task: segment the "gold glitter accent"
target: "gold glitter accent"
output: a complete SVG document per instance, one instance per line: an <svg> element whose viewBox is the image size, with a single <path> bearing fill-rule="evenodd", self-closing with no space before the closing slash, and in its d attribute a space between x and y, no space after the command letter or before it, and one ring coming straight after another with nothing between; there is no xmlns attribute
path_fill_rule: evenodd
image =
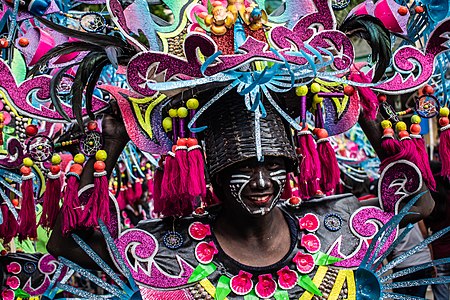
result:
<svg viewBox="0 0 450 300"><path fill-rule="evenodd" d="M328 267L323 266L319 266L319 267L312 281L313 281L316 286L319 287L324 279L327 273L328 269ZM314 294L310 293L311 292L306 291L300 298L299 300L310 300L313 298Z"/></svg>

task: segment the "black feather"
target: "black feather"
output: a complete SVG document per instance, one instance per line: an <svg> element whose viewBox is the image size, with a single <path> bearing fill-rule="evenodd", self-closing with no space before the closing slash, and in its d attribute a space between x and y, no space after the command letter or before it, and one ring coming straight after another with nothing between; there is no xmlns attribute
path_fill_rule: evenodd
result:
<svg viewBox="0 0 450 300"><path fill-rule="evenodd" d="M38 17L38 20L46 26L59 32L65 35L102 47L113 46L121 48L129 48L129 44L128 44L123 40L117 37L109 35L93 33L89 33L76 30L65 27L52 22L42 17Z"/></svg>
<svg viewBox="0 0 450 300"><path fill-rule="evenodd" d="M95 118L93 113L92 110L92 99L93 93L99 78L102 72L104 67L108 65L110 63L109 62L107 58L99 62L98 63L95 70L92 73L88 80L88 82L85 93L86 104L86 108L87 112L91 119Z"/></svg>
<svg viewBox="0 0 450 300"><path fill-rule="evenodd" d="M83 60L80 64L75 77L71 92L72 96L71 100L73 112L79 124L83 124L82 113L82 107L83 93L90 76L97 66L98 62L107 58L106 54L93 53L89 53ZM92 101L92 99L85 99L88 101Z"/></svg>
<svg viewBox="0 0 450 300"><path fill-rule="evenodd" d="M47 65L48 62L52 59L59 56L76 52L85 51L102 51L102 48L89 43L84 42L80 41L76 41L74 42L64 43L52 49L47 53L41 57L37 64L36 63L30 71L28 75L35 75L40 69L43 65Z"/></svg>
<svg viewBox="0 0 450 300"><path fill-rule="evenodd" d="M67 66L59 70L52 78L50 84L50 94L52 102L57 112L67 121L71 122L71 119L66 113L63 109L62 106L60 99L58 96L58 92L57 90L61 80L64 75L67 71L78 63L74 63Z"/></svg>
<svg viewBox="0 0 450 300"><path fill-rule="evenodd" d="M390 34L389 30L385 28L382 22L377 18L367 15L359 15L357 16L353 15L348 18L340 25L339 30L345 33L347 36L352 37L356 36L366 40L372 49L372 61L377 63L375 69L375 73L373 78L373 82L379 81L383 76L390 63L392 55Z"/></svg>

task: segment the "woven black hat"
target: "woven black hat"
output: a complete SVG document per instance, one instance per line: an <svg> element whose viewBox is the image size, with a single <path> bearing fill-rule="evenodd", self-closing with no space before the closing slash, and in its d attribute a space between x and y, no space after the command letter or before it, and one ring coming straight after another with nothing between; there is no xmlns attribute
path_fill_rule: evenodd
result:
<svg viewBox="0 0 450 300"><path fill-rule="evenodd" d="M246 108L244 98L235 91L231 91L225 95L205 112L200 123L209 127L204 132L204 138L206 145L206 157L210 175L213 175L235 163L243 161L257 156L255 125L255 113ZM282 157L288 160L287 166L292 170L297 161L294 148L291 142L289 127L285 125L277 112L270 104L263 101L267 114L266 118L260 118L260 130L262 155Z"/></svg>

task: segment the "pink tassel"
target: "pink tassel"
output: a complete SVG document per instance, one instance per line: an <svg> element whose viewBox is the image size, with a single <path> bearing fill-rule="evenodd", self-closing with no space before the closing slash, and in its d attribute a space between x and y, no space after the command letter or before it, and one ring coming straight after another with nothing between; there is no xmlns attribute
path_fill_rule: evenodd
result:
<svg viewBox="0 0 450 300"><path fill-rule="evenodd" d="M94 165L95 172L94 173L94 186L92 194L87 203L84 209L82 221L82 226L89 228L96 227L99 225L98 220L101 219L105 224L109 224L110 218L110 210L109 197L108 180L106 176L105 165L104 161L97 161Z"/></svg>
<svg viewBox="0 0 450 300"><path fill-rule="evenodd" d="M135 193L133 189L133 186L129 183L127 187L125 189L125 194L124 192L125 199L127 204L133 205L135 200Z"/></svg>
<svg viewBox="0 0 450 300"><path fill-rule="evenodd" d="M439 151L440 159L442 164L441 175L442 177L446 177L450 179L450 130L450 125L446 125L440 129L441 131L440 138Z"/></svg>
<svg viewBox="0 0 450 300"><path fill-rule="evenodd" d="M221 203L220 202L220 201L212 189L213 188L207 188L206 190L206 194L204 202L206 207L209 206L213 205Z"/></svg>
<svg viewBox="0 0 450 300"><path fill-rule="evenodd" d="M383 135L381 145L382 148L384 153L387 155L385 156L392 156L398 154L401 150L400 143L391 135Z"/></svg>
<svg viewBox="0 0 450 300"><path fill-rule="evenodd" d="M281 195L281 199L285 200L291 198L292 196L292 189L290 180L290 176L288 173L286 176L286 182L283 191Z"/></svg>
<svg viewBox="0 0 450 300"><path fill-rule="evenodd" d="M328 133L322 128L317 135L320 138L317 142L318 152L320 161L321 169L321 176L320 185L324 193L333 193L340 180L340 171L339 167L334 150L331 146L327 137ZM326 135L324 133L320 133L321 130L325 131ZM325 135L326 137L321 137Z"/></svg>
<svg viewBox="0 0 450 300"><path fill-rule="evenodd" d="M371 119L374 120L376 117L378 105L378 99L375 93L368 87L357 87L358 95L356 93L352 96L357 97L359 96L361 105L363 109L364 114ZM348 80L361 83L371 83L371 78L365 75L362 71L356 70L351 72Z"/></svg>
<svg viewBox="0 0 450 300"><path fill-rule="evenodd" d="M72 168L75 164L71 168L69 173L67 173L67 183L65 192L64 196L64 200L61 211L62 217L62 231L63 235L67 235L69 232L74 230L78 228L78 223L80 218L81 210L80 205L81 207L79 196L78 198L79 182L80 178L78 174L74 172Z"/></svg>
<svg viewBox="0 0 450 300"><path fill-rule="evenodd" d="M206 198L206 185L204 171L204 162L202 152L197 140L193 138L188 138L188 150L189 172L189 188L189 194L193 197L201 196L202 198Z"/></svg>
<svg viewBox="0 0 450 300"><path fill-rule="evenodd" d="M1 212L3 216L3 222L0 226L0 237L3 241L3 245L8 243L17 235L18 229L19 226L17 221L12 212L11 212L6 204L2 204L1 207Z"/></svg>
<svg viewBox="0 0 450 300"><path fill-rule="evenodd" d="M179 169L179 186L176 192L183 197L190 194L190 187L189 183L190 179L189 172L188 158L187 149L188 149L187 144L187 139L181 138L177 140L177 145L175 154L175 158L177 162Z"/></svg>
<svg viewBox="0 0 450 300"><path fill-rule="evenodd" d="M432 190L432 191L436 191L436 184L430 165L429 161L428 154L425 143L421 135L416 135L410 134L412 140L416 147L416 150L418 154L417 163L418 168L420 169L423 177L423 179L428 188Z"/></svg>
<svg viewBox="0 0 450 300"><path fill-rule="evenodd" d="M143 192L142 187L142 183L140 179L139 179L135 182L134 189L134 197L135 201L139 201L142 196Z"/></svg>
<svg viewBox="0 0 450 300"><path fill-rule="evenodd" d="M22 194L22 198L21 209L19 215L19 227L18 231L19 235L19 240L22 241L28 238L37 238L36 213L35 201L33 191L33 182L34 174L29 173L31 174L22 176L22 184L21 188Z"/></svg>
<svg viewBox="0 0 450 300"><path fill-rule="evenodd" d="M175 152L169 152L165 159L165 164L162 182L161 189L161 199L164 201L172 199L177 196L178 196L179 178L180 173L178 164L175 158Z"/></svg>
<svg viewBox="0 0 450 300"><path fill-rule="evenodd" d="M41 216L39 223L44 229L49 230L53 229L56 222L56 219L60 211L59 203L61 198L61 181L60 177L61 173L59 172L56 174L48 173L48 179L46 183L46 189L43 200L43 208Z"/></svg>
<svg viewBox="0 0 450 300"><path fill-rule="evenodd" d="M409 134L406 130L399 132L399 137L401 137L401 142L399 143L395 141L391 142L393 146L391 148L392 151L397 151L397 147L399 147L400 151L389 156L382 160L380 167L380 172L382 172L386 166L393 162L400 160L407 160L417 165L417 154L416 147L414 143L409 136ZM385 147L387 147L386 145L385 143ZM390 138L385 138L388 139Z"/></svg>
<svg viewBox="0 0 450 300"><path fill-rule="evenodd" d="M164 205L162 200L161 197L161 188L163 177L163 171L159 168L158 167L155 171L153 181L153 194L154 212L157 213L161 213L163 209Z"/></svg>
<svg viewBox="0 0 450 300"><path fill-rule="evenodd" d="M125 190L122 186L122 189L121 187L117 196L117 201L119 208L120 211L124 210L127 204L126 201L124 194L125 194Z"/></svg>
<svg viewBox="0 0 450 300"><path fill-rule="evenodd" d="M315 195L321 193L320 188L319 182L321 177L320 163L314 140L311 133L306 129L298 133L298 145L299 143L298 153L301 157L300 167L299 182L299 186L300 190L301 198L305 199Z"/></svg>

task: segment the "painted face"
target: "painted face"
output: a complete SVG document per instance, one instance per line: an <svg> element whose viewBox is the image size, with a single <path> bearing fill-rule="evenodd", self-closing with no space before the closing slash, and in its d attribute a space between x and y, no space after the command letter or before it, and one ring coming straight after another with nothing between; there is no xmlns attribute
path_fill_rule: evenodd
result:
<svg viewBox="0 0 450 300"><path fill-rule="evenodd" d="M265 157L265 162L257 162L256 158L245 161L237 165L229 171L226 177L228 181L229 190L224 186L227 201L234 201L238 203L249 213L253 215L264 215L271 211L278 201L283 190L286 180L286 172L285 163L282 158L270 157Z"/></svg>

